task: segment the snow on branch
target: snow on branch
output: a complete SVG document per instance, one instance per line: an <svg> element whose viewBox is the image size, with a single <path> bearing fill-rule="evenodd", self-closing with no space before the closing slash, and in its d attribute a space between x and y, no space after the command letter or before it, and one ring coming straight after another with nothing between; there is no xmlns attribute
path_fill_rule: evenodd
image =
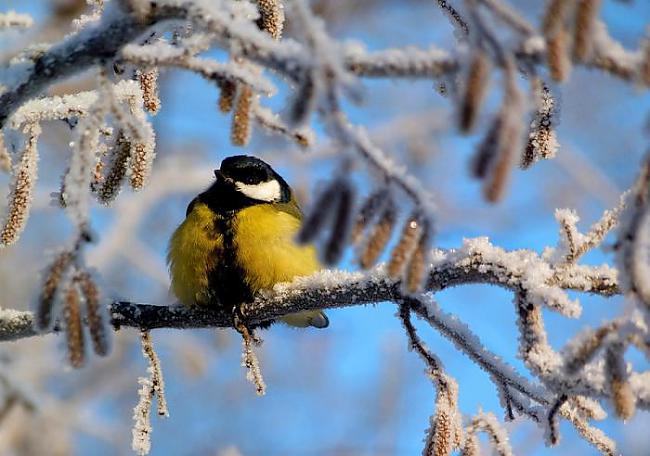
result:
<svg viewBox="0 0 650 456"><path fill-rule="evenodd" d="M21 14L14 11L9 11L5 13L0 13L0 33L3 29L16 28L28 28L33 25L33 21L32 17L26 14Z"/></svg>

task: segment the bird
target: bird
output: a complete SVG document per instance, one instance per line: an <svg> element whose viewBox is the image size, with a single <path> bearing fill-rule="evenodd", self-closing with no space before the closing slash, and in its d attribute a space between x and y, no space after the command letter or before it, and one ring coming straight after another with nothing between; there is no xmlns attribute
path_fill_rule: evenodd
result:
<svg viewBox="0 0 650 456"><path fill-rule="evenodd" d="M215 181L189 203L184 221L179 225L170 238L167 254L167 259L171 280L171 290L181 304L187 306L219 306L233 315L233 324L237 329L242 304L252 302L259 290L272 289L276 283L292 281L295 277L309 275L322 269L314 245L300 245L294 240L303 220L303 214L290 186L269 164L256 157L245 155L237 155L223 159L218 170L214 171ZM330 324L327 316L321 310L296 312L279 319L290 326L303 328L308 327L325 328ZM273 321L260 323L258 327L268 327Z"/></svg>

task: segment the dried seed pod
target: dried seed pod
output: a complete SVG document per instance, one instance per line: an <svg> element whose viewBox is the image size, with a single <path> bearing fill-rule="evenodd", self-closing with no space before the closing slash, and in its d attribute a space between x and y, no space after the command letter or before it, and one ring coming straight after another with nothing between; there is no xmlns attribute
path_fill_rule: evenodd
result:
<svg viewBox="0 0 650 456"><path fill-rule="evenodd" d="M392 199L388 199L384 207L381 215L374 227L367 242L364 246L359 259L361 267L365 269L372 267L390 239L391 235L396 219L396 208Z"/></svg>
<svg viewBox="0 0 650 456"><path fill-rule="evenodd" d="M502 121L501 116L497 115L493 121L471 162L471 171L473 176L478 179L484 179L488 174L488 172L494 161L497 155L499 132L501 131Z"/></svg>
<svg viewBox="0 0 650 456"><path fill-rule="evenodd" d="M404 268L407 262L411 257L420 237L422 229L421 224L421 214L415 211L407 220L403 227L401 235L398 243L392 252L390 260L388 264L388 273L391 278L396 279L402 275Z"/></svg>
<svg viewBox="0 0 650 456"><path fill-rule="evenodd" d="M549 87L542 81L536 78L531 82L531 89L535 96L537 107L533 120L530 126L527 145L522 156L520 164L522 169L526 169L539 160L552 158L556 155L558 144L554 127L556 111L556 101L550 91Z"/></svg>
<svg viewBox="0 0 650 456"><path fill-rule="evenodd" d="M574 32L573 49L573 53L577 60L584 61L590 56L593 48L593 43L594 27L598 14L601 2L600 0L579 0L577 5Z"/></svg>
<svg viewBox="0 0 650 456"><path fill-rule="evenodd" d="M490 65L489 58L483 50L477 48L472 56L465 86L465 92L461 103L460 116L460 129L464 132L469 132L474 128L479 111L487 90L489 81Z"/></svg>
<svg viewBox="0 0 650 456"><path fill-rule="evenodd" d="M289 107L287 119L290 126L300 126L305 124L314 110L316 103L316 95L317 93L315 81L315 75L310 72L308 72L299 83L292 101Z"/></svg>
<svg viewBox="0 0 650 456"><path fill-rule="evenodd" d="M251 112L254 96L255 96L251 87L247 85L241 84L239 88L235 103L231 132L231 140L234 145L239 146L244 146L249 143L251 132Z"/></svg>
<svg viewBox="0 0 650 456"><path fill-rule="evenodd" d="M64 251L58 255L49 267L41 290L35 314L35 325L38 330L44 331L50 328L53 322L53 309L56 295L60 287L63 277L66 276L71 266L74 256L72 252L68 251Z"/></svg>
<svg viewBox="0 0 650 456"><path fill-rule="evenodd" d="M363 232L368 225L381 210L386 202L390 197L390 192L388 186L382 186L373 192L363 203L357 215L356 220L352 229L351 237L353 242L357 243L361 240L361 236Z"/></svg>
<svg viewBox="0 0 650 456"><path fill-rule="evenodd" d="M284 11L282 4L279 0L257 0L258 10L260 14L257 24L260 29L268 32L276 40L281 38L285 20Z"/></svg>
<svg viewBox="0 0 650 456"><path fill-rule="evenodd" d="M77 368L82 367L85 361L85 350L83 328L79 292L74 281L70 281L67 285L63 298L63 318L65 329L69 360L72 367Z"/></svg>
<svg viewBox="0 0 650 456"><path fill-rule="evenodd" d="M547 47L546 52L547 62L551 77L556 81L563 82L568 79L572 66L569 52L571 41L571 37L567 29L563 27L550 37L547 38Z"/></svg>
<svg viewBox="0 0 650 456"><path fill-rule="evenodd" d="M37 177L37 170L38 158L37 141L41 130L39 124L32 124L26 127L26 131L27 136L25 146L20 161L16 166L16 171L11 186L11 192L9 200L9 210L5 221L0 231L0 247L11 245L17 241L26 224L31 206L32 195Z"/></svg>
<svg viewBox="0 0 650 456"><path fill-rule="evenodd" d="M114 201L121 189L121 187L127 172L129 160L131 156L132 144L126 137L123 131L119 130L114 146L110 150L110 162L108 166L108 170L100 185L96 191L97 197L100 202L107 205Z"/></svg>
<svg viewBox="0 0 650 456"><path fill-rule="evenodd" d="M548 38L556 33L560 29L564 27L567 18L570 10L575 0L548 0L542 24L542 29L544 36Z"/></svg>
<svg viewBox="0 0 650 456"><path fill-rule="evenodd" d="M218 81L218 85L220 89L219 99L218 103L219 109L222 113L226 113L230 112L233 108L235 99L237 92L237 84L232 81L223 79Z"/></svg>
<svg viewBox="0 0 650 456"><path fill-rule="evenodd" d="M342 183L341 179L336 179L329 184L321 193L316 200L302 224L301 228L297 235L297 242L301 244L312 242L320 232L326 222L336 209L339 198L339 194Z"/></svg>
<svg viewBox="0 0 650 456"><path fill-rule="evenodd" d="M139 81L143 94L143 107L149 112L154 115L159 111L161 104L158 92L158 86L157 81L159 73L157 68L154 68L144 72L139 75Z"/></svg>
<svg viewBox="0 0 650 456"><path fill-rule="evenodd" d="M605 352L605 371L610 389L611 399L618 417L624 420L632 418L635 412L636 404L636 399L632 390L628 379L624 357L624 347L622 343L614 343L607 348Z"/></svg>
<svg viewBox="0 0 650 456"><path fill-rule="evenodd" d="M491 202L497 202L503 196L508 178L514 164L514 160L523 146L522 141L523 137L521 117L523 106L522 96L516 84L515 66L513 60L508 58L506 67L505 90L504 100L499 114L498 129L496 133L496 156L493 162L493 166L488 167L489 172L484 181L483 192L486 199Z"/></svg>
<svg viewBox="0 0 650 456"><path fill-rule="evenodd" d="M77 275L76 280L86 305L87 322L93 347L95 353L101 356L106 356L109 351L110 345L109 341L110 333L107 323L107 319L104 311L101 307L101 303L99 289L89 273L86 271L82 271Z"/></svg>
<svg viewBox="0 0 650 456"><path fill-rule="evenodd" d="M422 224L422 233L416 247L411 256L406 273L405 289L409 293L416 293L421 290L427 270L427 262L431 236L429 223L425 221Z"/></svg>
<svg viewBox="0 0 650 456"><path fill-rule="evenodd" d="M153 162L155 155L154 148L149 143L131 143L130 160L130 168L131 172L130 177L130 184L133 190L141 190L145 186L149 179Z"/></svg>
<svg viewBox="0 0 650 456"><path fill-rule="evenodd" d="M342 185L339 190L337 205L330 235L323 254L323 260L326 265L332 265L338 262L342 254L347 243L350 230L350 225L354 194L352 187L348 180L344 180Z"/></svg>

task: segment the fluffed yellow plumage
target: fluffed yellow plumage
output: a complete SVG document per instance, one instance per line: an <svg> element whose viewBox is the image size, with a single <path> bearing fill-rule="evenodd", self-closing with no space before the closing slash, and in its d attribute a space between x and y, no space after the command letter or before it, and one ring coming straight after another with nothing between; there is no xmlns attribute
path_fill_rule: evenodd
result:
<svg viewBox="0 0 650 456"><path fill-rule="evenodd" d="M217 215L205 204L197 203L171 237L167 256L171 277L171 290L181 303L188 306L195 305L206 305L210 302L209 289L209 271L215 268L216 262L223 254L223 235L215 229Z"/></svg>
<svg viewBox="0 0 650 456"><path fill-rule="evenodd" d="M238 188L231 186L219 172L217 183L200 195L190 204L186 218L171 237L167 256L171 277L171 290L183 305L219 305L232 308L250 299L260 290L272 288L276 283L292 281L295 277L309 275L321 268L314 247L295 244L294 238L301 225L302 214L286 183L261 161L287 189L284 200L268 202L262 201L250 203L249 198L242 199ZM328 323L326 316L320 311L312 311L285 316L282 320L289 325L300 327L312 326L325 327ZM272 190L275 198L276 187L263 182L259 187L249 186L248 191L257 196ZM235 209L223 204L235 204ZM257 160L246 156L246 160ZM236 183L240 187L247 184Z"/></svg>

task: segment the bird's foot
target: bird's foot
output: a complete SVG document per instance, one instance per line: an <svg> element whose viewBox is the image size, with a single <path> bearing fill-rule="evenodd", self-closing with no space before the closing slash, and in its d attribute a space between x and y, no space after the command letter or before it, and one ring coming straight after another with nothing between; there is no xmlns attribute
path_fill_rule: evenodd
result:
<svg viewBox="0 0 650 456"><path fill-rule="evenodd" d="M257 335L251 327L245 322L245 318L241 310L241 306L234 306L232 314L232 325L242 336L246 340L254 343L254 344L259 346L263 342Z"/></svg>

